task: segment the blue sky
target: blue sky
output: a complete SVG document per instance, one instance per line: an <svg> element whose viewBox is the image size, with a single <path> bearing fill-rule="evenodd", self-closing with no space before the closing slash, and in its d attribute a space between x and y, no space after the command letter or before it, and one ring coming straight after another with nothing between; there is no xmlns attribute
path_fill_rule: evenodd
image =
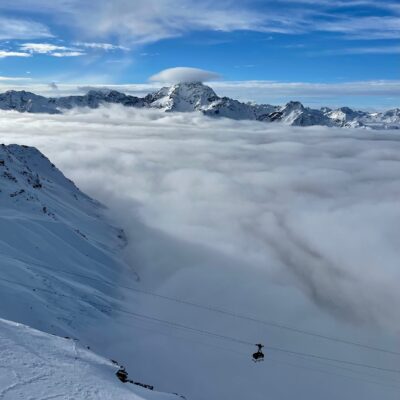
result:
<svg viewBox="0 0 400 400"><path fill-rule="evenodd" d="M400 84L400 4L393 0L243 0L198 1L188 0L58 0L1 0L0 5L0 79L4 87L15 85L45 85L54 81L59 85L133 85L148 82L149 77L164 69L174 67L194 67L217 73L221 78L215 87L220 91L248 100L281 102L293 97L310 104L325 102L329 105L343 101L349 104L375 108L399 105ZM254 85L249 93L249 81L259 81L259 89ZM340 96L337 88L344 88ZM358 84L356 92L350 89ZM369 94L370 85L375 86ZM379 83L381 90L375 90ZM267 86L272 81L275 86Z"/></svg>

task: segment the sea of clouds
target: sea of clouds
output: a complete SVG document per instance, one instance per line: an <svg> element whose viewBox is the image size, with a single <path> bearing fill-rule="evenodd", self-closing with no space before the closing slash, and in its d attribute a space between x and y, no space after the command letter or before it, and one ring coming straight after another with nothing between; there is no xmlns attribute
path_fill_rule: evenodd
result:
<svg viewBox="0 0 400 400"><path fill-rule="evenodd" d="M162 113L156 110L137 110L117 106L91 110L76 110L63 115L36 115L2 112L0 131L2 142L35 145L85 192L107 205L109 217L126 230L129 241L124 257L140 276L142 287L167 295L333 336L399 350L400 319L398 314L400 271L400 137L399 133L317 127L301 128L255 122L207 118L199 114ZM313 361L271 352L262 367L249 364L252 348L180 332L165 327L142 323L130 326L124 334L119 334L120 356L138 378L157 384L160 389L183 392L191 399L265 399L268 393L271 399L311 398L340 399L395 399L398 389L371 383L377 381L399 386L396 375L357 369L344 371L336 365L320 365ZM176 322L254 342L393 368L398 367L400 358L302 335L157 300L134 298L131 307Z"/></svg>

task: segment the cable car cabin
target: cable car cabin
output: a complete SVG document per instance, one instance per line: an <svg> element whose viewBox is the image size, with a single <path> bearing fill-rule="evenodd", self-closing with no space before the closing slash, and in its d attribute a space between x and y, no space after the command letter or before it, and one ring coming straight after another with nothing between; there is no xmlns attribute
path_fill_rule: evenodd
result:
<svg viewBox="0 0 400 400"><path fill-rule="evenodd" d="M252 357L254 362L257 362L264 361L264 355L262 351L262 348L265 347L261 344L256 344L258 351L254 353Z"/></svg>
<svg viewBox="0 0 400 400"><path fill-rule="evenodd" d="M253 354L253 361L255 362L259 362L264 361L264 354L261 352L257 352Z"/></svg>

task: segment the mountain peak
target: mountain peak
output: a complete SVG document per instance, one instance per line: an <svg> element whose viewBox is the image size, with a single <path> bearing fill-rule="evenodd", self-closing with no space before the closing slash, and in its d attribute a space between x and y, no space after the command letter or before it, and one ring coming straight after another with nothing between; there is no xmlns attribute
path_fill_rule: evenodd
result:
<svg viewBox="0 0 400 400"><path fill-rule="evenodd" d="M178 83L170 87L169 90L170 94L175 93L181 97L188 98L201 98L201 100L208 100L212 98L213 100L218 97L212 88L200 82L181 82L183 83Z"/></svg>
<svg viewBox="0 0 400 400"><path fill-rule="evenodd" d="M282 111L291 111L296 110L303 111L304 109L304 107L302 103L298 101L289 101L282 109Z"/></svg>
<svg viewBox="0 0 400 400"><path fill-rule="evenodd" d="M150 97L151 106L163 109L166 111L179 111L183 112L200 110L205 107L209 106L210 103L219 99L218 97L212 88L200 82L182 82L173 85L170 87L164 87Z"/></svg>

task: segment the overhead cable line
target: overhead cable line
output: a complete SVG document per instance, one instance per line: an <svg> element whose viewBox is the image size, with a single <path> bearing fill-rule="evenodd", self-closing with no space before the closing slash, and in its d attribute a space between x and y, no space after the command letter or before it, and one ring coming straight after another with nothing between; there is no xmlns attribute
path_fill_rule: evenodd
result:
<svg viewBox="0 0 400 400"><path fill-rule="evenodd" d="M203 335L254 347L254 343L238 338L209 331L208 330L195 328L187 325L144 314L138 313L123 309L90 301L81 297L78 297L79 300L83 300L90 305L99 307L126 314L134 318L148 320L154 322L160 323L179 329L181 329L202 335ZM268 346L264 346L266 349L292 355L307 357L313 359L323 360L370 369L393 373L400 374L400 370L396 369L382 367L370 364L360 363L352 361L328 357L316 354L296 351L280 347ZM77 298L69 295L61 294L51 290L34 287L15 281L3 278L0 278L0 281L4 281L22 286L36 291L40 291L72 299L76 302Z"/></svg>
<svg viewBox="0 0 400 400"><path fill-rule="evenodd" d="M135 287L112 283L98 278L92 277L82 274L59 269L55 269L45 265L30 261L20 260L26 263L30 263L49 270L80 277L99 282L111 286L130 290L149 296L166 300L173 302L182 304L200 309L230 316L236 318L253 322L303 335L343 344L357 347L377 352L400 356L400 352L395 351L383 348L336 337L285 325L272 321L261 319L224 309L208 305L204 305L197 303L169 296L156 293L148 290L140 289Z"/></svg>

